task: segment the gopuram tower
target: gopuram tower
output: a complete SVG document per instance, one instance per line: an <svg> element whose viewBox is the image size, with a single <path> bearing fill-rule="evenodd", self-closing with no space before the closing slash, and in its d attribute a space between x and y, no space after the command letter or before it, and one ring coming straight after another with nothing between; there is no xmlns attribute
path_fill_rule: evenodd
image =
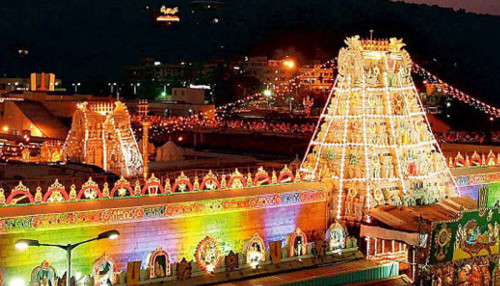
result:
<svg viewBox="0 0 500 286"><path fill-rule="evenodd" d="M357 36L346 39L347 48L340 49L338 60L338 74L301 166L301 171L305 178L311 180L332 180L336 191L334 195L333 208L334 214L337 219L341 217L358 221L362 219L363 211L381 205L408 205L431 204L442 198L458 195L458 189L431 129L411 76L412 61L401 40L394 38L387 40L362 40Z"/></svg>
<svg viewBox="0 0 500 286"><path fill-rule="evenodd" d="M63 157L70 161L96 165L108 171L127 177L131 177L141 175L143 171L143 163L137 143L131 128L129 113L125 105L118 101L114 103L107 102L93 103L84 102L78 105L78 110L73 114L72 127L65 142Z"/></svg>

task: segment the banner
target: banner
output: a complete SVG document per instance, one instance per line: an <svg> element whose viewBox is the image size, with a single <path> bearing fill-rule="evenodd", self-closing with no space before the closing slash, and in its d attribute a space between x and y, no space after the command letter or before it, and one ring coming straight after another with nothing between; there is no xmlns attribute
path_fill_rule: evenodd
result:
<svg viewBox="0 0 500 286"><path fill-rule="evenodd" d="M463 213L460 217L453 221L435 223L433 226L430 263L433 264L471 258L481 256L489 256L499 253L499 238L500 208L483 208L478 210Z"/></svg>

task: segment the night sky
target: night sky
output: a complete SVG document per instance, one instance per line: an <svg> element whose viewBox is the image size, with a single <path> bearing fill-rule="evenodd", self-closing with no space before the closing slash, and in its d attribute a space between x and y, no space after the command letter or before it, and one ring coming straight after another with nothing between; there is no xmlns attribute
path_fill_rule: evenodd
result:
<svg viewBox="0 0 500 286"><path fill-rule="evenodd" d="M469 12L484 14L496 15L500 15L500 1L496 0L392 0L395 1L402 1L410 3L426 4L431 5L437 5L443 7L450 7L454 9L463 9Z"/></svg>
<svg viewBox="0 0 500 286"><path fill-rule="evenodd" d="M42 1L26 0L3 3L0 7L2 39L0 43L0 74L4 76L18 76L27 77L30 72L37 71L55 72L66 87L77 81L82 82L82 89L91 92L97 87L106 86L108 82L122 80L126 66L139 63L141 57L154 57L164 62L176 62L183 60L202 62L215 58L240 59L246 55L272 55L275 49L295 48L307 59L313 58L317 47L334 57L343 45L343 39L354 34L367 36L369 29L375 29L375 37L403 37L413 58L465 91L500 106L498 74L500 60L497 55L500 38L500 17L486 16L421 5L412 5L381 0L364 1L356 0L304 0L270 1L264 0L228 1L225 10L212 13L192 14L193 6L187 1L86 0L48 0ZM163 28L153 25L151 14L145 7L158 8L163 4L173 7L179 5L181 22L173 28ZM20 58L15 52L20 48L28 48L29 56ZM206 22L214 17L222 19L217 26Z"/></svg>

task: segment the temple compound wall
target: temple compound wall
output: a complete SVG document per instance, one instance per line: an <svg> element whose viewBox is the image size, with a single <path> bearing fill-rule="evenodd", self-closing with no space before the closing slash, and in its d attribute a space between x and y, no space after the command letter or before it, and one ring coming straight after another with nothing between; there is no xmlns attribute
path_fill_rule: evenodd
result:
<svg viewBox="0 0 500 286"><path fill-rule="evenodd" d="M92 238L105 231L116 229L122 234L115 240L105 239L80 246L73 251L73 275L80 273L84 275L94 274L108 267L112 267L114 273L126 270L128 261L141 261L144 269L157 262L154 257L164 257L158 260L161 265L179 263L183 258L192 262L193 270L200 269L217 272L226 255L231 251L240 255L242 263L248 263L252 260L260 261L269 260L269 242L282 241L283 257L308 254L313 247L307 247L310 241L323 236L328 227L331 184L324 182L303 182L285 185L275 185L208 192L159 194L147 196L68 201L56 203L45 202L26 205L8 205L0 208L0 264L4 283L13 279L22 279L29 285L33 269L53 269L60 278L66 270L66 256L62 249L46 247L29 247L22 252L14 248L16 240L23 238L35 239L43 243L73 243ZM299 244L290 248L291 243ZM161 271L170 271L165 268Z"/></svg>

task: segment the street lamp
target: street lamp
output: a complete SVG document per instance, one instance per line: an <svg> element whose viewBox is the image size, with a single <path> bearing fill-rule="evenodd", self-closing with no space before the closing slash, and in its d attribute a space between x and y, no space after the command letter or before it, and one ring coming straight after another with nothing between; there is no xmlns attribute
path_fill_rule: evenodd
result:
<svg viewBox="0 0 500 286"><path fill-rule="evenodd" d="M77 83L72 83L72 86L74 86L75 94L78 90L78 86L81 86L81 83L79 82Z"/></svg>
<svg viewBox="0 0 500 286"><path fill-rule="evenodd" d="M135 83L137 84L131 83L131 86L133 86L134 96L137 94L137 89L140 85L140 83Z"/></svg>
<svg viewBox="0 0 500 286"><path fill-rule="evenodd" d="M116 82L114 83L108 83L108 86L110 86L110 93L113 94L114 86L118 85L117 84Z"/></svg>
<svg viewBox="0 0 500 286"><path fill-rule="evenodd" d="M29 239L20 239L16 241L15 245L16 249L20 250L24 250L31 246L44 246L55 247L60 248L66 251L67 255L67 264L66 285L68 286L70 285L71 271L71 251L80 245L90 242L103 239L109 239L113 240L118 238L120 234L117 230L112 230L101 233L97 237L76 243L63 245L61 244L51 244L41 243L37 240Z"/></svg>

